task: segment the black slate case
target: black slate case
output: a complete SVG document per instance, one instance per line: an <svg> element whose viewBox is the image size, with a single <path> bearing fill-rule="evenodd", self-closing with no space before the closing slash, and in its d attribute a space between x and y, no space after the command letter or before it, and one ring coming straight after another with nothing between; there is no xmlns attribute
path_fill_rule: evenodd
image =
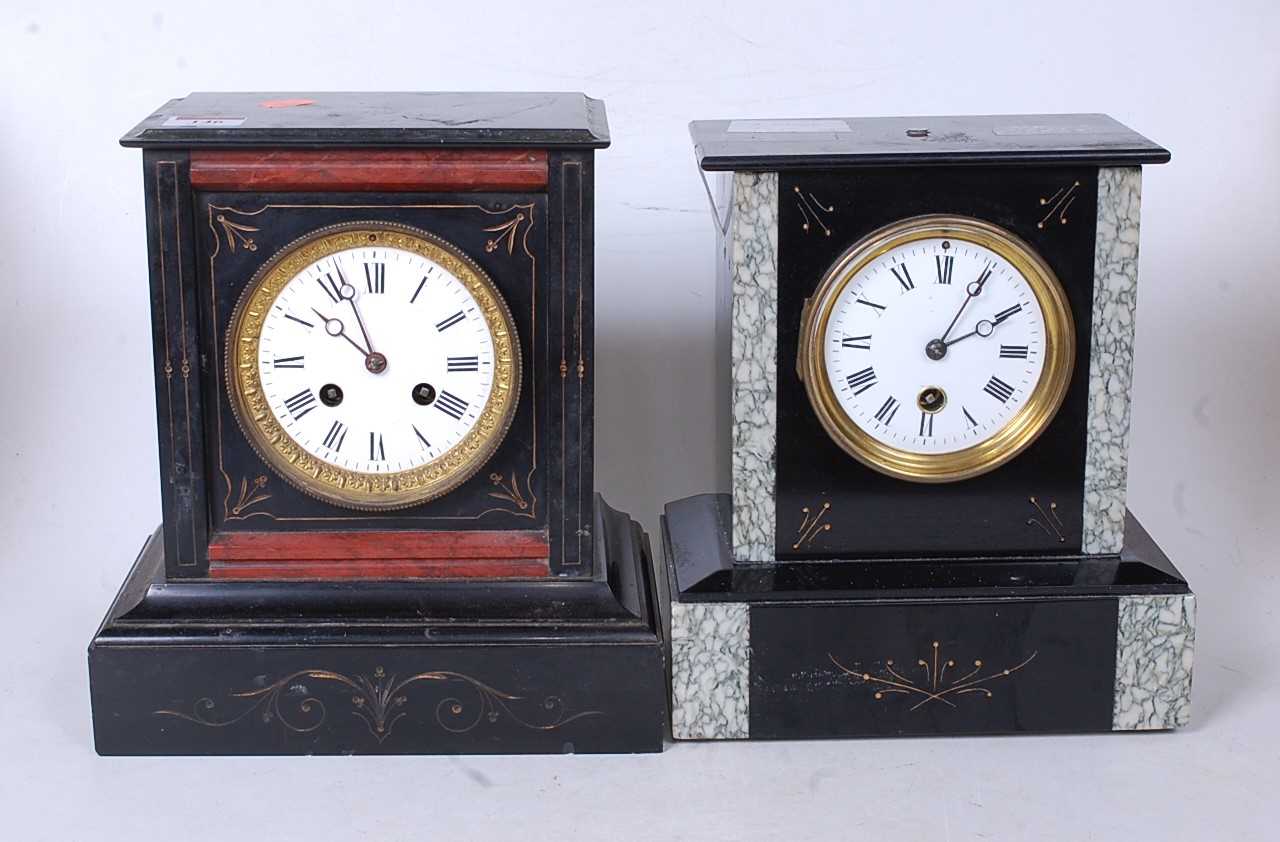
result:
<svg viewBox="0 0 1280 842"><path fill-rule="evenodd" d="M101 754L265 754L635 752L661 750L666 711L662 637L648 539L635 521L605 505L593 483L594 261L594 151L610 144L603 103L575 93L192 94L165 104L121 140L143 152L164 523L148 540L88 649L95 744ZM245 284L262 263L298 236L322 226L364 220L390 220L432 231L459 245L493 277L516 319L524 363L521 397L510 432L483 470L450 495L401 511L360 515L304 495L271 473L248 445L227 403L223 373L227 321ZM350 581L227 581L210 578L210 536L245 531L397 530L546 530L550 576L525 579ZM195 190L190 161L198 150L443 150L537 150L547 154L546 188L535 192L449 192ZM519 493L495 495L509 481Z"/></svg>
<svg viewBox="0 0 1280 842"><path fill-rule="evenodd" d="M1121 609L1127 599L1164 598L1186 610L1190 587L1130 513L1122 553L1083 554L1082 518L1099 168L1164 163L1169 152L1103 114L694 122L690 128L701 170L778 174L776 422L774 559L733 560L733 502L729 494L703 494L667 504L661 526L668 590L664 605L673 671L718 658L726 687L717 695L690 681L673 703L691 711L680 738L809 738L910 735L1093 732L1116 728ZM1027 241L1051 266L1064 287L1075 322L1077 357L1064 403L1038 441L990 474L950 484L918 484L885 476L848 457L828 436L813 411L796 368L802 309L829 268L851 245L885 224L924 214L956 214L993 222ZM720 369L728 387L731 268L721 250ZM812 529L815 500L830 504L829 531ZM1034 506L1040 500L1056 502L1056 520ZM672 628L676 612L704 619ZM720 607L719 626L696 612ZM722 250L728 225L720 219Z"/></svg>

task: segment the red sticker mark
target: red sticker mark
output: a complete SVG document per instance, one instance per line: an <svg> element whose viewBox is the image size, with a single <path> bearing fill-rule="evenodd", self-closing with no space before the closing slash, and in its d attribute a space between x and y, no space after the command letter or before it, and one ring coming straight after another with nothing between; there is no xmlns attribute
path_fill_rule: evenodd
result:
<svg viewBox="0 0 1280 842"><path fill-rule="evenodd" d="M316 101L309 99L281 99L277 100L270 100L259 102L260 107L272 109L277 108L286 108L311 105Z"/></svg>

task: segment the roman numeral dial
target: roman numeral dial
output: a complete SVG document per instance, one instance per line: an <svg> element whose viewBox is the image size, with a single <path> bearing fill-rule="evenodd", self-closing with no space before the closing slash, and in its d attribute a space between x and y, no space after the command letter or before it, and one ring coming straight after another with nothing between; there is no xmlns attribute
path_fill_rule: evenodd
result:
<svg viewBox="0 0 1280 842"><path fill-rule="evenodd" d="M1002 403L1007 403L1014 393L1015 388L998 377L993 375L984 387L983 391Z"/></svg>
<svg viewBox="0 0 1280 842"><path fill-rule="evenodd" d="M244 291L228 329L227 386L240 427L258 452L279 475L311 494L340 506L373 509L414 505L446 493L491 457L515 414L520 382L520 348L516 322L503 302L500 288L461 251L436 237L387 224L362 223L322 229L297 243Z"/></svg>
<svg viewBox="0 0 1280 842"><path fill-rule="evenodd" d="M803 311L798 367L813 409L829 436L863 464L900 478L927 481L960 480L996 467L1030 445L1051 420L1066 391L1074 361L1074 323L1067 296L1046 262L1015 236L986 222L963 217L922 216L884 227L838 259L819 282Z"/></svg>
<svg viewBox="0 0 1280 842"><path fill-rule="evenodd" d="M1003 359L1021 359L1026 360L1029 356L1029 345L1009 345L1001 344L999 347L999 357Z"/></svg>
<svg viewBox="0 0 1280 842"><path fill-rule="evenodd" d="M934 254L937 273L937 283L945 285L950 285L952 281L952 277L955 258L953 254Z"/></svg>
<svg viewBox="0 0 1280 842"><path fill-rule="evenodd" d="M284 405L289 415L296 421L300 421L314 409L316 404L316 397L310 389L304 389L285 400Z"/></svg>
<svg viewBox="0 0 1280 842"><path fill-rule="evenodd" d="M386 290L386 264L382 262L365 262L363 265L366 283L366 291L370 294L383 294Z"/></svg>
<svg viewBox="0 0 1280 842"><path fill-rule="evenodd" d="M900 404L896 398L888 396L875 415L876 420L886 425L891 424L896 414Z"/></svg>
<svg viewBox="0 0 1280 842"><path fill-rule="evenodd" d="M435 406L441 412L457 421L462 419L469 406L466 401L447 391L442 393L436 402Z"/></svg>
<svg viewBox="0 0 1280 842"><path fill-rule="evenodd" d="M890 268L890 271L897 280L904 291L909 291L915 288L909 272L905 263Z"/></svg>
<svg viewBox="0 0 1280 842"><path fill-rule="evenodd" d="M854 395L858 396L874 387L877 381L876 375L872 367L867 367L845 377L846 384L849 390L853 391Z"/></svg>
<svg viewBox="0 0 1280 842"><path fill-rule="evenodd" d="M323 446L337 452L341 451L342 446L345 442L347 430L346 426L340 421L335 420L332 424L323 441Z"/></svg>

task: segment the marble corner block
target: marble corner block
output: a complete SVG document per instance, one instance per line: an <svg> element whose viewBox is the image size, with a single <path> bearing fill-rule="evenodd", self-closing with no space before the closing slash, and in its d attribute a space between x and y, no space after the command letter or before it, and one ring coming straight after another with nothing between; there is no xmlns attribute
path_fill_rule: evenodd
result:
<svg viewBox="0 0 1280 842"><path fill-rule="evenodd" d="M732 546L734 559L741 561L767 561L775 558L775 482L778 276L777 271L778 226L778 177L776 173L734 173L728 251L732 289L731 343L732 485Z"/></svg>
<svg viewBox="0 0 1280 842"><path fill-rule="evenodd" d="M1137 283L1141 181L1140 167L1099 169L1089 376L1083 519L1083 552L1095 554L1119 552L1122 547L1126 506L1127 467Z"/></svg>
<svg viewBox="0 0 1280 842"><path fill-rule="evenodd" d="M750 654L749 607L740 603L683 604L674 602L671 607L671 716L673 738L683 740L710 739L745 739L749 737L749 688Z"/></svg>
<svg viewBox="0 0 1280 842"><path fill-rule="evenodd" d="M1195 598L1192 594L1167 596L1127 596L1119 598L1113 725L1113 730L1156 730L1183 727L1190 722L1190 699L1195 636Z"/></svg>

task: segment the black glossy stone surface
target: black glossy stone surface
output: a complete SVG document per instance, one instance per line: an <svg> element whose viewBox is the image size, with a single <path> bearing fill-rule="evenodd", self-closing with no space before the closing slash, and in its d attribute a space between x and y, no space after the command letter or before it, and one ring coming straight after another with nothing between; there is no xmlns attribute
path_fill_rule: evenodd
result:
<svg viewBox="0 0 1280 842"><path fill-rule="evenodd" d="M663 640L648 540L635 522L597 499L593 532L596 544L594 575L586 579L489 583L458 581L227 583L165 581L162 541L152 536L88 650L95 742L100 755L660 752L665 724Z"/></svg>
<svg viewBox="0 0 1280 842"><path fill-rule="evenodd" d="M1111 730L1117 615L1115 598L1097 597L1072 601L1028 600L968 600L912 602L908 604L762 605L751 608L751 735L757 739L866 735L981 734L1029 732L1093 732Z"/></svg>
<svg viewBox="0 0 1280 842"><path fill-rule="evenodd" d="M903 167L784 172L779 177L778 242L777 409L775 557L779 559L883 558L921 556L958 557L981 555L1058 554L1080 552L1082 545L1096 219L1092 212L1073 213L1069 225L1036 226L1045 214L1038 200L1064 185L1075 184L1080 208L1089 209L1097 205L1097 170L1084 167ZM1022 454L996 470L961 482L918 483L885 476L847 455L821 427L796 368L803 309L828 271L849 248L880 227L929 212L956 214L993 223L1023 239L1052 269L1063 288L1074 321L1076 350L1074 368L1063 402L1040 436ZM818 236L802 228L807 216L793 196L812 195L834 210L826 219L831 235ZM831 528L798 543L807 508L829 503ZM1039 526L1032 498L1056 504L1060 533Z"/></svg>
<svg viewBox="0 0 1280 842"><path fill-rule="evenodd" d="M610 145L604 103L579 93L345 92L247 92L227 93L199 92L168 102L122 137L121 144L132 147L289 146L510 146L603 148Z"/></svg>
<svg viewBox="0 0 1280 842"><path fill-rule="evenodd" d="M734 565L728 539L731 506L729 494L704 494L667 504L663 524L673 594L682 602L729 602L795 601L830 598L878 600L949 597L974 598L1038 596L1053 597L1131 594L1180 594L1189 592L1186 582L1132 514L1127 519L1125 550L1117 557L1083 555L900 559L890 560L813 560Z"/></svg>
<svg viewBox="0 0 1280 842"><path fill-rule="evenodd" d="M764 171L851 166L962 164L1081 164L1104 166L1164 163L1170 159L1169 152L1105 114L1054 114L1046 115L1003 115L747 120L695 121L689 125L700 167L708 171Z"/></svg>
<svg viewBox="0 0 1280 842"><path fill-rule="evenodd" d="M696 606L704 613L682 612L678 630L672 633L673 672L680 672L677 722L740 705L733 736L753 739L985 734L1102 732L1116 728L1118 627L1125 598L1166 595L1176 600L1189 593L1186 582L1132 516L1128 519L1125 551L1114 557L1085 556L733 563L728 541L729 496L707 494L669 503L661 524L671 605ZM721 665L719 684L699 680L705 662ZM737 627L720 617L745 614ZM703 731L693 738L722 737ZM673 607L667 622L677 625Z"/></svg>

